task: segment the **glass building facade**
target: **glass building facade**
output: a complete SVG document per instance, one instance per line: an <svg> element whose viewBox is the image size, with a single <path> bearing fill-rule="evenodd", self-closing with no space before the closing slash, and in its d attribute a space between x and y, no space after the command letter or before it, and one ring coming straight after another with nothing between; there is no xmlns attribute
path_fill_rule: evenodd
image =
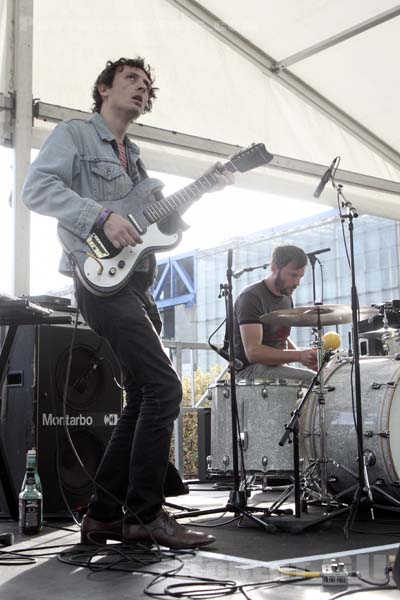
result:
<svg viewBox="0 0 400 600"><path fill-rule="evenodd" d="M331 251L320 254L315 265L315 300L328 304L351 304L351 273L347 256L350 252L348 224L347 219L342 223L336 211L332 210L310 218L269 229L241 238L236 238L215 248L193 252L190 273L193 277L191 301L184 304L177 304L173 296L168 299L160 287L158 296L163 298L161 310L168 319L168 337L177 341L207 342L210 335L224 320L226 313L225 299L221 294L221 285L226 284L228 250L232 250L234 271L269 263L273 248L278 245L293 244L302 247L306 253L328 247ZM355 276L360 306L383 303L400 298L399 263L399 221L369 216L362 216L353 220L354 232ZM312 305L314 300L312 268L308 265L303 281L294 296L295 306ZM233 280L233 301L244 286L268 276L268 269L258 268ZM194 366L205 371L217 363L225 364L215 352L198 351ZM314 338L309 327L293 327L291 333L292 340L300 346L308 347ZM350 325L325 327L325 331L336 330L342 336L342 348L348 348ZM225 329L224 325L212 339L215 344L222 345ZM164 263L170 259L160 259L160 273L164 272ZM175 287L183 293L176 281ZM187 253L184 258L188 266L188 257Z"/></svg>

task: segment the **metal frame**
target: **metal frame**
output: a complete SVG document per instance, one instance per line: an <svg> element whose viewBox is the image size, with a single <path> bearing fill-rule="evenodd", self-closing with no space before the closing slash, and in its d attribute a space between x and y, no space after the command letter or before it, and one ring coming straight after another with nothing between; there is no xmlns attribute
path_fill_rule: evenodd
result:
<svg viewBox="0 0 400 600"><path fill-rule="evenodd" d="M29 292L30 238L30 222L29 213L21 201L21 190L30 161L31 147L40 147L48 132L45 128L32 127L33 112L32 95L33 0L7 0L8 38L11 94L0 94L0 111L7 113L0 126L0 139L14 148L15 158L13 197L14 235L12 253L14 268L13 294L19 295ZM398 6L333 37L309 49L304 50L300 58L289 57L278 62L227 25L215 15L193 0L167 0L174 6L194 19L214 35L261 69L264 74L273 77L356 137L382 157L394 165L400 168L400 153L382 140L285 68L280 67L310 55L331 45L396 16L400 10ZM185 150L218 156L228 156L237 146L162 129L135 124L130 130L131 134L143 142L159 146L167 145ZM399 194L400 184L341 170L338 175L343 182L374 190ZM276 155L269 168L320 177L325 170L324 166ZM85 116L86 113L39 102L34 107L36 118L56 122L73 115ZM199 161L197 156L195 161L192 156L189 160L192 172ZM252 187L252 177L245 179L250 190ZM18 256L18 270L15 264ZM18 95L18 102L13 102Z"/></svg>
<svg viewBox="0 0 400 600"><path fill-rule="evenodd" d="M175 306L179 304L184 304L189 307L195 303L196 299L196 295L195 274L192 280L182 263L183 259L192 258L194 263L196 256L195 252L168 258L158 261L158 267L165 266L160 278L156 283L153 294L158 306L160 309ZM182 295L176 296L173 284L174 274L181 280L188 293ZM167 281L170 281L171 295L169 298L159 299L165 287Z"/></svg>
<svg viewBox="0 0 400 600"><path fill-rule="evenodd" d="M193 19L222 42L244 57L256 66L265 74L272 77L320 112L360 140L383 158L398 168L400 167L400 153L347 113L323 96L304 81L286 69L277 69L278 62L260 48L236 31L214 14L193 0L166 0Z"/></svg>
<svg viewBox="0 0 400 600"><path fill-rule="evenodd" d="M10 51L7 58L10 65L10 82L12 89L12 96L2 96L1 108L7 110L9 115L3 123L1 135L10 135L10 144L14 150L14 166L13 173L14 177L12 195L13 226L14 234L12 242L13 282L13 294L18 295L29 293L30 265L30 214L21 199L24 180L31 161L32 115L32 61L33 23L33 0L16 0L7 4L8 28L7 33ZM18 102L13 101L18 96Z"/></svg>
<svg viewBox="0 0 400 600"><path fill-rule="evenodd" d="M128 130L128 134L141 141L152 146L167 146L187 152L189 157L193 157L193 153L216 157L227 157L238 150L239 146L219 141L186 134L171 130L167 130L139 124L132 124ZM326 165L319 164L275 154L273 159L266 167L260 168L256 171L266 173L268 168L316 178L321 177L326 169ZM362 188L385 193L400 194L400 183L393 181L339 169L336 175L342 182ZM58 123L67 118L80 118L85 119L92 113L37 101L34 105L34 119L52 123ZM32 148L39 148L52 129L35 126L32 130ZM0 110L11 110L12 102L8 96L0 93ZM174 160L175 169L170 172L180 175L191 176L188 172L182 172ZM249 190L253 186L249 177Z"/></svg>
<svg viewBox="0 0 400 600"><path fill-rule="evenodd" d="M330 37L320 42L276 62L275 66L275 70L281 70L287 68L287 67L319 53L331 47L349 39L381 24L400 15L400 4L395 7L390 9L356 25Z"/></svg>

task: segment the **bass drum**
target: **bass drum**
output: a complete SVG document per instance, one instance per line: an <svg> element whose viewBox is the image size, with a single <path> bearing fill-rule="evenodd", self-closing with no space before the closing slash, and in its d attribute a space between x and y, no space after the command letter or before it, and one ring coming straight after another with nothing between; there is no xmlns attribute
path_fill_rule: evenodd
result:
<svg viewBox="0 0 400 600"><path fill-rule="evenodd" d="M391 499L384 495L387 494L400 501L400 391L399 387L400 371L400 362L388 357L369 357L360 359L360 371L363 425L363 442L364 452L369 459L368 476L374 500L378 504L387 504ZM325 372L325 403L326 439L329 483L331 490L342 499L351 500L357 483L358 468L357 455L357 436L354 422L355 406L353 411L351 391L352 369L352 359L346 358L328 366ZM316 394L313 394L304 414L303 442L305 455L308 460L320 457L319 410ZM355 405L355 388L353 384L354 400Z"/></svg>

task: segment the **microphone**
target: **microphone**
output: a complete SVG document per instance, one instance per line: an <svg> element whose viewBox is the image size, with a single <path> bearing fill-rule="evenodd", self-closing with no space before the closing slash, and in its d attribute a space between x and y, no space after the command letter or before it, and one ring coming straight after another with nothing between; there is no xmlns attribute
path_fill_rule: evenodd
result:
<svg viewBox="0 0 400 600"><path fill-rule="evenodd" d="M324 352L330 358L340 346L342 342L340 335L334 331L329 331L322 336L322 340Z"/></svg>
<svg viewBox="0 0 400 600"><path fill-rule="evenodd" d="M332 173L335 167L338 157L335 157L328 169L326 170L321 179L313 195L315 198L319 198L321 194L329 180L332 176Z"/></svg>
<svg viewBox="0 0 400 600"><path fill-rule="evenodd" d="M230 362L229 352L223 348L219 348L209 342L209 346L220 356L223 358L228 362ZM244 367L243 362L236 358L234 360L234 367L236 370L240 370Z"/></svg>
<svg viewBox="0 0 400 600"><path fill-rule="evenodd" d="M216 352L223 358L228 362L230 362L229 353L223 349L216 349ZM234 360L234 369L239 370L243 368L243 362L236 358Z"/></svg>
<svg viewBox="0 0 400 600"><path fill-rule="evenodd" d="M329 248L325 248L323 249L322 249L306 253L306 254L310 259L315 257L316 255L330 251L332 250Z"/></svg>

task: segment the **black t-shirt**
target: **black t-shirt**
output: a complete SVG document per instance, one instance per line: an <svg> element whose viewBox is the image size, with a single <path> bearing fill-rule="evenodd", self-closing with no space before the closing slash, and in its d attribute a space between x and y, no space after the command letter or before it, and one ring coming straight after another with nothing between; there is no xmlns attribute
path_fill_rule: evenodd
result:
<svg viewBox="0 0 400 600"><path fill-rule="evenodd" d="M287 346L287 339L290 334L290 327L268 325L260 322L260 315L277 310L293 308L293 301L291 296L277 296L270 291L263 279L262 281L249 285L241 291L236 300L234 307L234 345L235 357L242 361L245 367L249 365L244 350L240 333L240 325L253 323L262 324L263 331L262 344L268 346L284 350Z"/></svg>

